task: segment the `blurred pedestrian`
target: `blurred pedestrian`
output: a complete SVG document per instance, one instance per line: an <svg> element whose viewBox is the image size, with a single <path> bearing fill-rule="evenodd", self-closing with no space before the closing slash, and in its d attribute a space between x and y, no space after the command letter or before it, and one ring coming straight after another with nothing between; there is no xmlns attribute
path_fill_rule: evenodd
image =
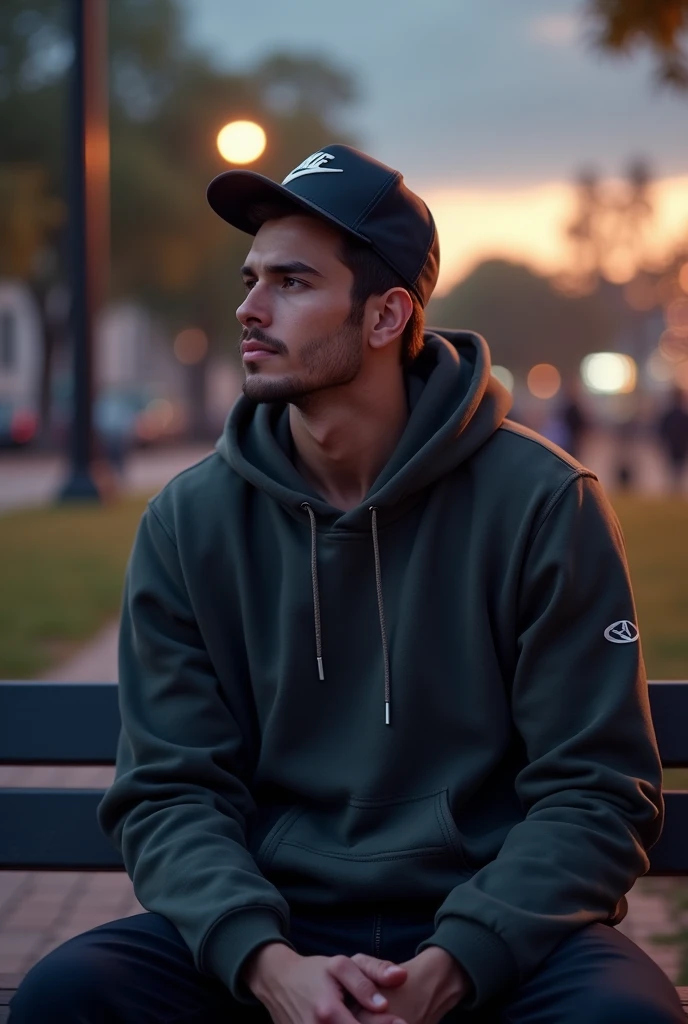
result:
<svg viewBox="0 0 688 1024"><path fill-rule="evenodd" d="M589 427L588 419L584 412L581 404L572 389L568 389L565 398L565 403L561 412L561 418L566 434L566 441L562 446L575 458L580 458L582 442Z"/></svg>
<svg viewBox="0 0 688 1024"><path fill-rule="evenodd" d="M614 475L616 489L623 491L628 491L632 489L635 483L635 456L634 443L636 436L636 425L633 419L627 419L619 422L616 426L615 431L617 439L616 460Z"/></svg>
<svg viewBox="0 0 688 1024"><path fill-rule="evenodd" d="M660 418L658 424L658 432L660 443L668 463L674 489L680 492L684 469L688 455L688 411L686 407L686 393L680 388L676 386L669 405Z"/></svg>
<svg viewBox="0 0 688 1024"><path fill-rule="evenodd" d="M112 470L121 478L124 474L127 455L133 439L135 412L127 395L117 392L107 392L98 396L94 409L94 420L97 433L104 453Z"/></svg>

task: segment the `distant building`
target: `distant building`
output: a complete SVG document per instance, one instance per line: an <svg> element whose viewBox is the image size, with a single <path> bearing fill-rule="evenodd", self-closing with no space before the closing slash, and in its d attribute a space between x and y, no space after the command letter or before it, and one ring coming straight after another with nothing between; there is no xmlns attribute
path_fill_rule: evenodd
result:
<svg viewBox="0 0 688 1024"><path fill-rule="evenodd" d="M153 440L165 434L183 434L189 422L190 368L182 364L175 355L171 339L158 318L137 302L112 303L104 309L96 328L93 371L95 396L110 402L128 403L138 418L136 428L140 441ZM30 289L22 281L0 280L0 436L3 423L9 424L17 409L21 411L23 424L29 416L34 422L39 414L41 379L43 368L43 327L35 299ZM219 431L230 407L240 390L243 376L229 356L210 355L206 369L206 410L209 429ZM52 427L54 439L60 444L69 428L71 401L72 361L68 330L61 333L51 360Z"/></svg>
<svg viewBox="0 0 688 1024"><path fill-rule="evenodd" d="M0 400L35 413L37 411L42 359L42 330L39 315L33 295L21 281L0 280Z"/></svg>
<svg viewBox="0 0 688 1024"><path fill-rule="evenodd" d="M184 369L174 356L169 338L155 317L143 307L133 302L124 302L111 305L104 310L97 328L94 365L95 384L98 390L114 389L121 390L145 387L153 394L181 400L185 393L185 378Z"/></svg>

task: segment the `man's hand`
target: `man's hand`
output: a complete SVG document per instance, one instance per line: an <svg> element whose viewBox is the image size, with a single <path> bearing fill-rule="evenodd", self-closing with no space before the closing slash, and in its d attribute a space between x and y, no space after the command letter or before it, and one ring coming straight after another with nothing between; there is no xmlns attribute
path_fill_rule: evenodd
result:
<svg viewBox="0 0 688 1024"><path fill-rule="evenodd" d="M451 955L439 947L428 947L413 959L401 965L407 972L407 980L394 991L388 993L388 1012L402 1018L409 1024L436 1024L467 995L470 985L468 977ZM362 954L356 954L352 959L369 977L377 976L379 960ZM378 1016L369 1012L368 1008L361 1005L361 1009L355 1011L355 1017L362 1024L379 1024Z"/></svg>
<svg viewBox="0 0 688 1024"><path fill-rule="evenodd" d="M259 1001L267 1008L275 1024L356 1024L357 1017L347 1006L345 1000L363 1009L374 1024L412 1024L397 1012L387 1012L388 998L380 992L380 985L390 988L403 984L406 979L406 969L370 958L372 962L365 972L354 960L344 956L327 957L319 956L303 957L283 943L272 943L263 947L248 961L244 974L246 984Z"/></svg>

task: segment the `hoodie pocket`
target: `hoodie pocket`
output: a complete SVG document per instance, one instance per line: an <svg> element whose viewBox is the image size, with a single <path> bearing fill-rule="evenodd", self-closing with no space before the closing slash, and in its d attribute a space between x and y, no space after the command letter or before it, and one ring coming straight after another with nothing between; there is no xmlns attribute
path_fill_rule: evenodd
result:
<svg viewBox="0 0 688 1024"><path fill-rule="evenodd" d="M335 807L293 808L282 816L264 838L255 858L263 873L285 886L293 896L309 900L317 889L333 891L352 899L367 899L374 890L378 898L408 898L408 885L414 886L414 899L434 898L437 890L444 893L469 873L458 832L450 812L447 789L415 797L379 799L352 796L346 804Z"/></svg>

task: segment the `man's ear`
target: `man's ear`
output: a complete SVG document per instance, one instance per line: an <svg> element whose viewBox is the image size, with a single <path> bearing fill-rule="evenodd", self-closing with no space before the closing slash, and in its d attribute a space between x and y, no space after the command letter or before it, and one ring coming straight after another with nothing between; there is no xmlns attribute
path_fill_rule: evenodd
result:
<svg viewBox="0 0 688 1024"><path fill-rule="evenodd" d="M381 295L371 297L372 307L372 321L368 336L368 341L372 348L381 349L389 345L403 334L405 327L413 312L413 303L408 291L401 287L394 287Z"/></svg>

